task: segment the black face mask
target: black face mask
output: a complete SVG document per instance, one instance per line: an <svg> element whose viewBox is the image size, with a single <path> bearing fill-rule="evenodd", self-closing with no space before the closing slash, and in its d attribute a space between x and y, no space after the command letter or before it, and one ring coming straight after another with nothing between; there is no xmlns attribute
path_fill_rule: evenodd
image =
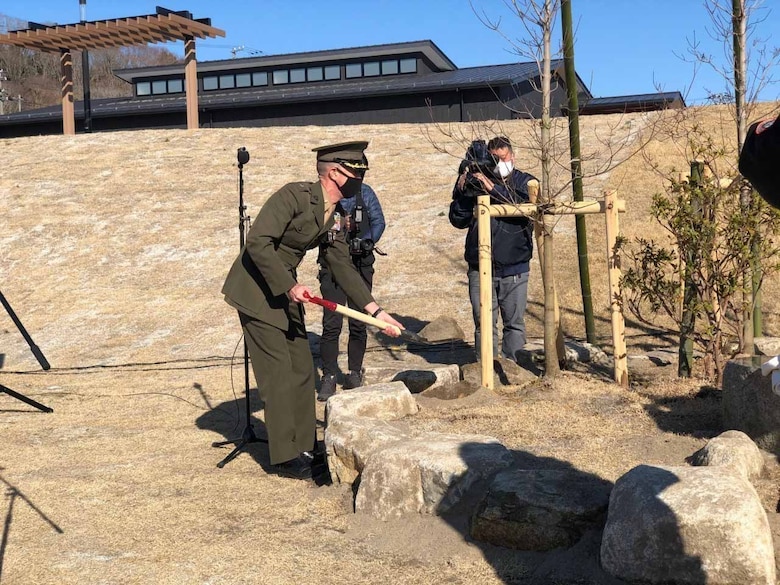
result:
<svg viewBox="0 0 780 585"><path fill-rule="evenodd" d="M345 175L346 181L343 185L339 187L343 197L347 199L355 197L359 193L361 192L362 182L362 178L357 178L349 177Z"/></svg>

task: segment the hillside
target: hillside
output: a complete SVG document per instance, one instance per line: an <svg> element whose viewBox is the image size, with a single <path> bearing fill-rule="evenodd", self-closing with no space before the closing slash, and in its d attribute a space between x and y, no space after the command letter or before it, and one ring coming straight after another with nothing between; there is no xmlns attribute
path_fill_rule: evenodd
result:
<svg viewBox="0 0 780 585"><path fill-rule="evenodd" d="M0 288L53 363L70 366L141 361L164 354L175 359L230 354L237 338L234 312L220 299L221 284L238 247L238 203L236 147L247 146L252 158L244 170L247 211L253 217L267 196L288 181L314 179L312 147L349 139L371 140L367 153L372 167L366 180L379 193L389 225L380 247L388 253L377 262L376 295L383 305L401 316L426 321L451 313L471 338L472 330L462 253L464 233L450 227L446 217L454 174L465 141L444 136L438 127L414 125L225 129L195 131L161 130L7 139L0 151L3 261L0 271ZM615 189L627 203L627 213L621 215L621 231L627 238L661 232L647 216L651 195L663 187L662 177L650 171L644 158L636 156L610 172L586 181L586 196L597 197L605 189ZM568 336L583 337L572 217L566 217L556 229L556 272ZM583 152L601 147L605 135L635 141L655 123L652 115L583 117ZM606 287L604 225L599 216L588 216L590 262L600 338L610 343ZM488 131L506 133L516 142L519 167L539 176L539 167L528 137L532 127L529 121L514 121ZM532 272L528 325L532 336L540 335L542 290L537 265ZM8 368L21 369L34 365L13 331L2 339ZM663 166L686 169L685 156L675 156L668 143L650 143L649 153L664 152ZM316 261L312 253L300 268L300 281L316 285ZM447 129L452 136L473 137L478 129L456 125ZM773 326L776 308L772 294L765 295L768 326ZM719 123L723 112L712 107L708 123ZM629 330L628 343L640 342L641 331ZM558 171L559 184L567 173Z"/></svg>

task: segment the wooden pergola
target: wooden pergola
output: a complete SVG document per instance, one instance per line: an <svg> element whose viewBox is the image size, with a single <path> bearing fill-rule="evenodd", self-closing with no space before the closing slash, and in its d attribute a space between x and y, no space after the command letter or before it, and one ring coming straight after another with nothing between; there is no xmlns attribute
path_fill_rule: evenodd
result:
<svg viewBox="0 0 780 585"><path fill-rule="evenodd" d="M88 50L183 40L185 57L185 91L188 129L197 129L199 125L195 38L213 38L226 35L224 31L211 26L211 18L194 19L189 11L173 11L156 6L156 14L51 26L28 22L28 28L0 35L0 43L45 52L60 53L63 130L64 135L75 135L75 115L74 111L72 50Z"/></svg>

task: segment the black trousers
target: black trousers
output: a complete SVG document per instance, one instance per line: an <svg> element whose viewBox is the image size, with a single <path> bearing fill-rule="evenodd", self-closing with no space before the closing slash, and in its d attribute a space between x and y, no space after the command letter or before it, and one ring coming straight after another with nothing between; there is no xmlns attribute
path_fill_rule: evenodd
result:
<svg viewBox="0 0 780 585"><path fill-rule="evenodd" d="M325 310L323 314L320 352L322 363L323 375L336 375L338 371L339 337L342 330L344 316L338 313ZM367 343L366 324L348 318L349 339L348 344L348 366L350 371L361 371ZM354 306L345 293L334 280L332 274L327 269L321 268L319 275L321 294L323 298L340 304L348 303L349 307L362 312L364 308ZM372 287L374 272L373 265L366 266L356 262L356 267L370 291Z"/></svg>

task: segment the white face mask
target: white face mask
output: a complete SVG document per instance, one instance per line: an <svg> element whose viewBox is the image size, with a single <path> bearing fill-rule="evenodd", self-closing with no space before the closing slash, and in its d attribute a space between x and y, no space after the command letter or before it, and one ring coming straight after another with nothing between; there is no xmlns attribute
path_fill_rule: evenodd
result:
<svg viewBox="0 0 780 585"><path fill-rule="evenodd" d="M500 161L495 168L495 172L499 174L503 178L508 177L511 173L513 169L513 163L510 161Z"/></svg>

